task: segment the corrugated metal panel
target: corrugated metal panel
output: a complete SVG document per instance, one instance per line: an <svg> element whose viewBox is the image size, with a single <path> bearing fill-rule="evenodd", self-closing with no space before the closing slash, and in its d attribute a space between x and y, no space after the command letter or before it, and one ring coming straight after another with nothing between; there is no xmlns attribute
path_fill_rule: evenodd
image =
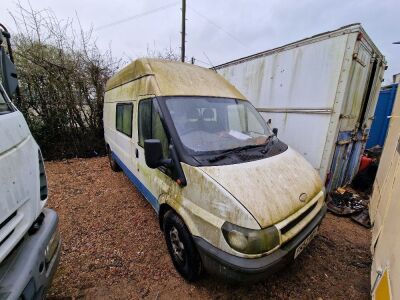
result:
<svg viewBox="0 0 400 300"><path fill-rule="evenodd" d="M371 128L366 147L370 148L377 145L383 147L385 140L388 128L389 122L388 116L392 115L391 114L398 86L396 83L380 91L379 97L374 116L374 119Z"/></svg>

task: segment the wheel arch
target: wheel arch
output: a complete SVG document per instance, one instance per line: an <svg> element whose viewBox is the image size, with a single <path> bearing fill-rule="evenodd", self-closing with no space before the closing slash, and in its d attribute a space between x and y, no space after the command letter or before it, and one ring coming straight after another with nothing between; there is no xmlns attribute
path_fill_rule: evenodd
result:
<svg viewBox="0 0 400 300"><path fill-rule="evenodd" d="M174 211L179 217L179 215L171 206L166 203L162 203L159 208L158 216L159 224L160 228L162 232L164 231L163 224L163 219L166 213L171 210Z"/></svg>

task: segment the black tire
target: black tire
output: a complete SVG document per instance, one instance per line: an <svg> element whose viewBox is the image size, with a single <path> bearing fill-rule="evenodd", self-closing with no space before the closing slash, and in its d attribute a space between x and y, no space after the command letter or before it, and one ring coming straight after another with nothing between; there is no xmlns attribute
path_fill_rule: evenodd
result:
<svg viewBox="0 0 400 300"><path fill-rule="evenodd" d="M163 224L164 234L168 250L174 265L183 278L190 282L198 280L202 272L202 263L190 233L181 218L171 210L164 215ZM182 243L183 249L177 248L177 243ZM177 242L176 237L177 237L179 242Z"/></svg>
<svg viewBox="0 0 400 300"><path fill-rule="evenodd" d="M110 166L111 168L114 172L118 172L122 170L121 169L117 162L115 160L112 156L111 150L109 146L107 144L107 154L109 161Z"/></svg>

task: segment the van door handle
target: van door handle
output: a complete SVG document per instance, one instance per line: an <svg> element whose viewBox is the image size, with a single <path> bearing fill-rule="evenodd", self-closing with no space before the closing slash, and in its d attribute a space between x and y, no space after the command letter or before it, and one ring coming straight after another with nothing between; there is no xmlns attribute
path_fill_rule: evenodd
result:
<svg viewBox="0 0 400 300"><path fill-rule="evenodd" d="M139 157L139 153L137 147L135 150L135 155L137 159Z"/></svg>

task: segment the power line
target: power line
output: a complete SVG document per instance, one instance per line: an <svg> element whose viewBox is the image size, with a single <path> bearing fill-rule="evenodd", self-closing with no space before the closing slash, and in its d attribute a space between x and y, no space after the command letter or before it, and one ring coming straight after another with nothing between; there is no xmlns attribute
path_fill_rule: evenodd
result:
<svg viewBox="0 0 400 300"><path fill-rule="evenodd" d="M211 24L234 40L242 46L248 49L250 48L230 33L220 26L213 21L208 18L193 8L191 6L187 5L189 9L190 9L196 14L204 19Z"/></svg>
<svg viewBox="0 0 400 300"><path fill-rule="evenodd" d="M164 10L169 8L178 4L178 2L174 2L151 10L138 14L122 19L116 21L111 23L100 26L94 29L95 30L99 30L113 26L123 23L145 16Z"/></svg>

